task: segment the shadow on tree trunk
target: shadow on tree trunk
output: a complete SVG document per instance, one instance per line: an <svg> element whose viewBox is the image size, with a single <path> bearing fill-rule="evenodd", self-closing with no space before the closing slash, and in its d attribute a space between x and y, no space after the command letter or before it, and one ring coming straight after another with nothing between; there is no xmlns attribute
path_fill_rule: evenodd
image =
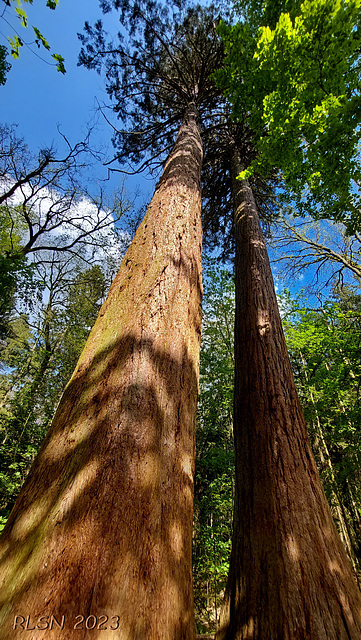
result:
<svg viewBox="0 0 361 640"><path fill-rule="evenodd" d="M21 637L24 627L13 628L15 616L31 616L32 640L49 637L51 615L64 622L67 638L121 638L125 640L192 640L195 634L192 575L192 535L195 420L197 402L202 290L201 275L200 176L202 149L194 108L189 109L174 148L145 217L125 257L58 408L51 427L12 512L1 539L0 638L6 640ZM54 628L52 638L63 638L65 630Z"/></svg>

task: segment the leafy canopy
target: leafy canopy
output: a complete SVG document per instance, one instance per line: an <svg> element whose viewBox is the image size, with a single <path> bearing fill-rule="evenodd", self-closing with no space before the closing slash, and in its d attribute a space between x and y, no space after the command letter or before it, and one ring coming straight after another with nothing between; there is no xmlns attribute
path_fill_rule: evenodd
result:
<svg viewBox="0 0 361 640"><path fill-rule="evenodd" d="M246 44L253 36L252 30L242 22L231 27L223 25L221 29L227 52L225 71L229 78L227 92L232 104L235 118L243 117L246 109L254 132L258 156L241 175L246 178L256 171L266 175L276 167L281 170L286 185L291 191L291 198L296 201L300 213L310 212L314 217L332 217L336 220L343 220L351 231L360 226L360 172L358 160L361 116L359 66L361 0L306 0L301 6L296 17L289 13L282 12L273 30L268 26L260 26L253 41L253 49Z"/></svg>
<svg viewBox="0 0 361 640"><path fill-rule="evenodd" d="M341 487L346 477L351 484L359 484L358 474L361 460L361 441L359 427L361 414L360 381L360 345L361 335L360 312L360 294L354 294L346 288L341 291L339 299L326 302L323 307L316 309L301 307L294 301L292 313L282 321L295 377L310 434L313 438L313 431L321 426L332 459L336 479ZM324 487L329 496L330 477L323 477Z"/></svg>
<svg viewBox="0 0 361 640"><path fill-rule="evenodd" d="M97 264L84 270L84 263L74 255L72 262L64 260L61 266L59 260L49 261L44 274L45 295L39 299L29 314L14 312L7 337L2 342L0 353L0 531L4 524L43 439L65 386L71 376L99 310L106 291L106 276Z"/></svg>

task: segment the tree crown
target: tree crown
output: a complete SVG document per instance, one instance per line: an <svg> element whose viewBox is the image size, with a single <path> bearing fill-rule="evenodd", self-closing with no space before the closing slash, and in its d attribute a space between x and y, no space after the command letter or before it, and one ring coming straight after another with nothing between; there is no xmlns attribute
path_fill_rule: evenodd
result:
<svg viewBox="0 0 361 640"><path fill-rule="evenodd" d="M310 212L314 217L328 217L345 221L350 232L360 225L360 211L358 147L360 138L359 31L361 4L359 0L306 0L299 9L298 15L294 16L295 6L290 13L281 13L273 30L269 25L260 26L249 54L245 54L246 36L252 35L243 22L231 27L223 25L222 30L227 55L223 80L228 79L227 94L233 105L234 116L241 119L247 111L258 154L242 175L248 178L255 170L266 176L276 168L282 171L283 178L300 213ZM247 81L253 81L249 92Z"/></svg>

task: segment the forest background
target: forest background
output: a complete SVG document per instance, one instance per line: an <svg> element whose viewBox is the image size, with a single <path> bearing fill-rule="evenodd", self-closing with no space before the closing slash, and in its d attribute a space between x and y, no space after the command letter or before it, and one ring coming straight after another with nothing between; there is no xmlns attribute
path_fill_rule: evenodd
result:
<svg viewBox="0 0 361 640"><path fill-rule="evenodd" d="M99 17L98 3L80 2L70 6L70 0L62 0L53 13L41 1L28 8L29 19L47 36L53 50L64 55L66 75L60 75L45 49L21 47L19 61L12 61L6 84L1 87L1 176L28 174L47 161L29 193L30 180L19 188L22 194L10 204L2 204L0 238L2 277L1 321L0 436L1 445L0 498L1 516L3 525L47 429L63 389L72 372L119 263L154 185L150 176L123 180L121 173L109 173L104 164L112 156L111 129L98 112L98 103L106 100L102 78L76 66L80 46L76 37L86 19L92 22ZM342 224L294 218L288 208L277 225L268 224L266 230L290 356L317 463L339 532L359 581L361 565L360 530L361 523L360 466L360 347L361 313L360 280L360 234L347 235ZM232 265L221 266L214 251L205 255L205 282L199 413L198 417L194 539L194 574L198 632L214 631L228 569L234 492L232 426L234 288ZM32 228L44 229L29 247L29 224L22 204L33 206ZM7 27L2 23L2 43L6 46ZM46 219L50 206L55 216ZM11 21L21 31L17 17Z"/></svg>

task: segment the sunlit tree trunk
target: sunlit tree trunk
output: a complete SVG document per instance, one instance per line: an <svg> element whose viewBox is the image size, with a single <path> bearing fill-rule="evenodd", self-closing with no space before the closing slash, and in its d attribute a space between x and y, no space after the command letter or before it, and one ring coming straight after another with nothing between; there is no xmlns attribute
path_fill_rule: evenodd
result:
<svg viewBox="0 0 361 640"><path fill-rule="evenodd" d="M355 582L350 564L336 530L311 451L286 349L269 262L252 191L247 181L236 181L235 177L241 170L240 158L235 154L233 161L235 206L236 263L235 377L234 426L236 452L236 491L233 540L229 576L217 640L359 640L361 636L361 595Z"/></svg>
<svg viewBox="0 0 361 640"><path fill-rule="evenodd" d="M27 637L53 639L190 640L195 637L191 564L195 419L198 390L198 369L200 338L201 268L200 178L202 150L195 106L190 106L147 212L124 259L56 413L52 425L13 510L1 540L1 640ZM26 625L36 628L25 634Z"/></svg>

